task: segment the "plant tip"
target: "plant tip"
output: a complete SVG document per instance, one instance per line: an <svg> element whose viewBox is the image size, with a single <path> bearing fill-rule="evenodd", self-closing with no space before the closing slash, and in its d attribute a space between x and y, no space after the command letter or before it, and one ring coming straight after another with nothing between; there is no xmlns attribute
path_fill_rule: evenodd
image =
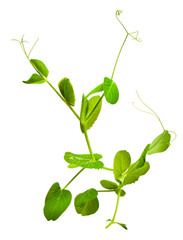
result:
<svg viewBox="0 0 183 240"><path fill-rule="evenodd" d="M118 16L124 11L122 10L117 10L116 12L116 16L117 14Z"/></svg>

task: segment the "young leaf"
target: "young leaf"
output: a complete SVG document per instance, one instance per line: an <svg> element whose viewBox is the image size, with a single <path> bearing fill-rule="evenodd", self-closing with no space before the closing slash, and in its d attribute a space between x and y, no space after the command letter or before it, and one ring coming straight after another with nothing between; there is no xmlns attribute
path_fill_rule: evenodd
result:
<svg viewBox="0 0 183 240"><path fill-rule="evenodd" d="M112 222L112 224L117 224L124 228L126 230L128 230L127 226L126 225L126 224L116 222ZM113 220L110 219L106 220L111 222Z"/></svg>
<svg viewBox="0 0 183 240"><path fill-rule="evenodd" d="M150 148L147 154L149 155L151 154L163 152L170 146L170 142L171 136L167 130L164 131L164 132L154 139L152 143L150 144Z"/></svg>
<svg viewBox="0 0 183 240"><path fill-rule="evenodd" d="M62 95L65 99L68 104L72 106L76 105L75 104L75 96L74 92L73 87L69 79L68 78L64 78L58 83L58 87Z"/></svg>
<svg viewBox="0 0 183 240"><path fill-rule="evenodd" d="M128 173L132 171L137 168L143 167L145 163L146 159L146 156L148 151L150 147L150 144L148 144L143 151L140 157L135 163L131 164L129 168L128 169Z"/></svg>
<svg viewBox="0 0 183 240"><path fill-rule="evenodd" d="M126 193L122 188L120 191L120 196L122 197L126 195ZM118 196L119 189L115 189L115 192Z"/></svg>
<svg viewBox="0 0 183 240"><path fill-rule="evenodd" d="M123 179L123 185L131 184L136 182L137 180L138 182L139 177L146 174L150 168L150 166L148 162L146 161L143 166L138 168L139 167L133 167L137 164L135 163L134 162L131 166L131 169L129 166L129 170L125 173L124 181Z"/></svg>
<svg viewBox="0 0 183 240"><path fill-rule="evenodd" d="M105 180L101 180L100 183L103 188L108 189L114 189L118 188L118 185L115 183L111 181Z"/></svg>
<svg viewBox="0 0 183 240"><path fill-rule="evenodd" d="M89 92L85 98L83 99L86 100L90 95L103 91L103 83L99 85L90 92Z"/></svg>
<svg viewBox="0 0 183 240"><path fill-rule="evenodd" d="M101 109L102 104L101 97L99 96L95 96L88 100L82 101L81 112L80 118L81 124L81 128L82 132L89 129L93 126L94 122L96 121Z"/></svg>
<svg viewBox="0 0 183 240"><path fill-rule="evenodd" d="M85 97L83 93L82 100L80 115L80 127L82 132L84 133L85 131L85 125L84 125L88 109L88 101L87 99L85 100L84 101Z"/></svg>
<svg viewBox="0 0 183 240"><path fill-rule="evenodd" d="M128 230L127 226L126 225L126 224L115 222L117 224L124 228L126 230Z"/></svg>
<svg viewBox="0 0 183 240"><path fill-rule="evenodd" d="M54 221L58 219L61 215L68 207L70 204L72 197L71 192L67 190L63 189L60 188L59 183L54 183L51 187L47 194L45 201L44 212L44 214L46 218L48 221L52 220Z"/></svg>
<svg viewBox="0 0 183 240"><path fill-rule="evenodd" d="M47 68L43 62L39 60L35 59L31 59L30 62L37 72L43 76L43 77L47 78L47 77L49 73L48 69Z"/></svg>
<svg viewBox="0 0 183 240"><path fill-rule="evenodd" d="M136 165L137 168L142 167L145 163L145 159L148 151L150 147L150 144L148 144L145 148L137 162L137 167Z"/></svg>
<svg viewBox="0 0 183 240"><path fill-rule="evenodd" d="M83 216L87 216L93 214L98 210L99 206L99 202L97 197L98 193L95 189L92 188L76 196L74 203L75 207L77 213L82 215Z"/></svg>
<svg viewBox="0 0 183 240"><path fill-rule="evenodd" d="M41 76L37 74L32 74L32 75L29 80L25 81L23 81L24 83L29 84L40 84L45 82L45 79Z"/></svg>
<svg viewBox="0 0 183 240"><path fill-rule="evenodd" d="M102 158L102 155L98 154L94 154L95 160L95 162L92 158L90 154L74 154L70 152L66 152L64 156L65 161L70 164L73 165L73 164L84 168L88 168L92 169L92 168L96 169L100 169L103 168L104 164L100 161L97 161Z"/></svg>
<svg viewBox="0 0 183 240"><path fill-rule="evenodd" d="M115 154L114 162L113 166L115 179L120 180L121 180L122 176L122 172L123 173L127 170L130 165L131 161L131 157L129 153L127 151L123 150L122 151L118 151L116 155Z"/></svg>
<svg viewBox="0 0 183 240"><path fill-rule="evenodd" d="M112 80L106 77L104 79L104 84L103 86L104 90L104 94L107 102L111 104L115 104L118 101L119 97L119 91L115 82Z"/></svg>

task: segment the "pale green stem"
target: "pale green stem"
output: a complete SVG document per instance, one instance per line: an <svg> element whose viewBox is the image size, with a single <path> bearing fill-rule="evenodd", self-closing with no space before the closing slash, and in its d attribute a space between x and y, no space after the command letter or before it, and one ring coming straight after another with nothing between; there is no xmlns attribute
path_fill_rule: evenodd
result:
<svg viewBox="0 0 183 240"><path fill-rule="evenodd" d="M118 208L119 204L120 197L121 193L121 188L118 193L116 206L114 214L112 219L110 223L105 227L106 229L111 225L114 223Z"/></svg>
<svg viewBox="0 0 183 240"><path fill-rule="evenodd" d="M114 190L97 190L97 192L114 192Z"/></svg>
<svg viewBox="0 0 183 240"><path fill-rule="evenodd" d="M104 170L113 171L113 169L111 168L103 167Z"/></svg>
<svg viewBox="0 0 183 240"><path fill-rule="evenodd" d="M88 136L87 132L85 129L84 133L87 144L90 154L92 158L92 160L96 161L92 150L90 142Z"/></svg>
<svg viewBox="0 0 183 240"><path fill-rule="evenodd" d="M129 34L127 31L127 34L123 42L117 57L114 67L111 78L112 81L113 79L114 74L117 64L118 60L124 45L126 41Z"/></svg>

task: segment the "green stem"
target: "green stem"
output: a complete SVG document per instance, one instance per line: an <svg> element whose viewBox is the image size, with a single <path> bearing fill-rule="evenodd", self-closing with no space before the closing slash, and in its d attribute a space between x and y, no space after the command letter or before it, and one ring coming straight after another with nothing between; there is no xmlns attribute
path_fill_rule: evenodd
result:
<svg viewBox="0 0 183 240"><path fill-rule="evenodd" d="M93 160L96 161L92 150L90 142L88 136L87 132L85 129L84 133L87 144L89 151Z"/></svg>
<svg viewBox="0 0 183 240"><path fill-rule="evenodd" d="M49 85L56 93L66 105L67 105L77 118L79 121L80 119L80 118L73 108L70 106L60 94L53 86L48 80L47 78L46 81Z"/></svg>
<svg viewBox="0 0 183 240"><path fill-rule="evenodd" d="M63 189L65 189L77 176L86 168L82 168L73 178L69 181Z"/></svg>
<svg viewBox="0 0 183 240"><path fill-rule="evenodd" d="M118 193L116 206L114 214L112 219L110 223L105 227L106 229L111 225L113 224L116 216L119 204L120 196L121 192L121 188Z"/></svg>
<svg viewBox="0 0 183 240"><path fill-rule="evenodd" d="M126 41L129 34L127 31L127 34L123 42L117 57L114 67L111 78L112 81L113 79L114 73L117 65L118 59L119 61L119 57L121 53L121 52Z"/></svg>
<svg viewBox="0 0 183 240"><path fill-rule="evenodd" d="M97 192L114 192L114 190L97 190Z"/></svg>
<svg viewBox="0 0 183 240"><path fill-rule="evenodd" d="M104 170L113 171L113 169L111 168L103 167Z"/></svg>

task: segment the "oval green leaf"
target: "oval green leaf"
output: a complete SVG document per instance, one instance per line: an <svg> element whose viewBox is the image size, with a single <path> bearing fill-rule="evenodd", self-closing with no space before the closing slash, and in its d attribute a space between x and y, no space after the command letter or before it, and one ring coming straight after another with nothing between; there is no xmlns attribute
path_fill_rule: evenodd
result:
<svg viewBox="0 0 183 240"><path fill-rule="evenodd" d="M98 193L95 189L92 188L76 196L74 203L75 207L77 213L82 215L83 216L87 216L93 214L98 210L99 206L99 202L97 197Z"/></svg>
<svg viewBox="0 0 183 240"><path fill-rule="evenodd" d="M41 76L37 74L32 74L32 75L29 80L25 81L23 81L24 83L29 84L41 84L45 82L45 79Z"/></svg>
<svg viewBox="0 0 183 240"><path fill-rule="evenodd" d="M150 147L147 153L148 155L156 153L164 152L170 145L170 142L171 136L167 130L164 131L164 132L154 139L152 143L151 142Z"/></svg>
<svg viewBox="0 0 183 240"><path fill-rule="evenodd" d="M118 188L118 185L115 183L111 181L107 180L101 180L100 183L103 188L108 189L114 189Z"/></svg>
<svg viewBox="0 0 183 240"><path fill-rule="evenodd" d="M72 106L76 105L75 104L75 96L74 92L73 87L69 79L68 78L64 78L58 83L58 87L60 91L60 92L65 99L68 104Z"/></svg>
<svg viewBox="0 0 183 240"><path fill-rule="evenodd" d="M103 83L99 85L90 92L89 92L85 98L83 99L86 100L90 95L103 91Z"/></svg>
<svg viewBox="0 0 183 240"><path fill-rule="evenodd" d="M30 62L37 72L46 78L48 77L49 72L47 68L44 63L40 60L35 59L31 59Z"/></svg>
<svg viewBox="0 0 183 240"><path fill-rule="evenodd" d="M127 170L130 165L131 161L131 157L130 155L127 151L123 150L122 151L118 151L116 155L115 154L114 162L113 166L115 179L120 180L121 180L122 176L123 173Z"/></svg>
<svg viewBox="0 0 183 240"><path fill-rule="evenodd" d="M102 158L102 155L98 154L94 154L95 160L93 160L90 154L75 154L70 152L66 152L64 156L65 161L71 165L72 166L74 165L75 168L76 166L80 167L94 169L99 169L103 168L104 164L100 161L97 161Z"/></svg>
<svg viewBox="0 0 183 240"><path fill-rule="evenodd" d="M59 183L54 183L51 187L47 194L45 201L44 212L44 214L46 218L48 221L53 220L53 221L57 220L68 207L70 205L72 197L71 192L67 190L63 189L60 188Z"/></svg>
<svg viewBox="0 0 183 240"><path fill-rule="evenodd" d="M104 94L107 102L111 104L115 104L118 101L119 97L119 91L117 86L115 82L112 80L106 77L104 79L104 86L103 84Z"/></svg>

